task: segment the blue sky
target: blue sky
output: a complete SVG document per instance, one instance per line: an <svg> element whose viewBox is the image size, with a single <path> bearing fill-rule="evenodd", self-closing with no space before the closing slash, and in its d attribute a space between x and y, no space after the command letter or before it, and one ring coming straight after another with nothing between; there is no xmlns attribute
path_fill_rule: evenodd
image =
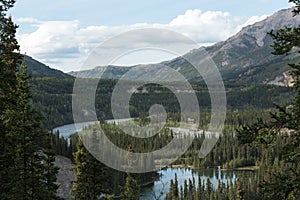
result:
<svg viewBox="0 0 300 200"><path fill-rule="evenodd" d="M206 45L221 41L226 39L240 30L241 26L248 25L262 19L283 8L291 7L287 0L255 0L249 1L233 0L121 0L40 0L17 0L16 6L9 12L20 26L18 30L18 38L22 51L47 64L52 67L66 71L77 70L91 51L93 49L104 41L124 31L139 28L149 27L170 28L189 37L201 45ZM143 61L138 59L129 63L117 63L120 64L132 64ZM164 58L155 58L154 62ZM205 32L200 29L209 29L211 32L207 30Z"/></svg>

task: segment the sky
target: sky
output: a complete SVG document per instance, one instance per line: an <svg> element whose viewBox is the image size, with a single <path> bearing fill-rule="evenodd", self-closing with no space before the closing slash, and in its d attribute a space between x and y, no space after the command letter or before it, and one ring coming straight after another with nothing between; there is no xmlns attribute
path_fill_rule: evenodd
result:
<svg viewBox="0 0 300 200"><path fill-rule="evenodd" d="M26 54L54 68L67 72L72 71L78 71L94 49L100 46L106 41L112 41L120 34L130 31L145 28L155 28L171 30L188 37L200 46L207 46L226 39L235 34L243 27L264 19L268 16L281 9L291 7L287 0L255 0L249 1L233 0L118 0L24 0L17 0L15 7L11 9L10 14L18 25L17 38L21 47L21 52ZM128 47L124 50L132 52L110 64L122 65L126 66L141 63L153 63L172 58L176 55L155 50L131 51L139 42L150 46L154 43L176 45L177 41L173 39L151 38L151 33L140 36L136 42L134 37L129 43L123 43L113 49ZM107 64L99 62L99 66Z"/></svg>

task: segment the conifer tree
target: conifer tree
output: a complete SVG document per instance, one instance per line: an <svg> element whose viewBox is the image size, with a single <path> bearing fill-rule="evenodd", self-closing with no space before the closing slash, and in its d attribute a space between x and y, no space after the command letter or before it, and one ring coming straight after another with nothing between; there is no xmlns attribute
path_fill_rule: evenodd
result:
<svg viewBox="0 0 300 200"><path fill-rule="evenodd" d="M77 146L77 151L74 155L75 159L75 164L74 168L76 176L76 179L71 192L73 199L80 200L84 200L88 199L93 200L99 199L103 195L110 193L107 188L108 181L107 176L107 167L102 164L102 163L92 156L84 146L80 139Z"/></svg>
<svg viewBox="0 0 300 200"><path fill-rule="evenodd" d="M184 199L187 199L188 197L188 192L189 194L187 181L188 180L184 180L184 189L183 187L184 191Z"/></svg>
<svg viewBox="0 0 300 200"><path fill-rule="evenodd" d="M123 200L138 200L140 196L140 186L138 182L135 177L131 174L128 174L124 188L123 195Z"/></svg>
<svg viewBox="0 0 300 200"><path fill-rule="evenodd" d="M20 61L19 46L15 38L16 30L17 26L13 23L10 17L7 17L7 11L12 8L15 2L12 0L0 0L0 81L0 145L0 195L0 199L3 199L3 191L7 191L10 187L9 182L11 175L7 169L13 164L11 159L13 156L13 152L9 151L7 147L8 142L6 137L7 133L7 130L4 126L3 121L5 120L4 115L5 110L12 109L15 104L15 98L14 93L16 85L16 68Z"/></svg>
<svg viewBox="0 0 300 200"><path fill-rule="evenodd" d="M236 188L236 200L244 200L244 196L243 198L244 194L243 187L241 180L240 182L240 179L238 179L235 186Z"/></svg>
<svg viewBox="0 0 300 200"><path fill-rule="evenodd" d="M174 186L174 197L179 198L179 194L178 187L179 187L178 184L178 180L177 175L175 172Z"/></svg>
<svg viewBox="0 0 300 200"><path fill-rule="evenodd" d="M2 184L6 189L5 193L1 192L2 198L0 199L21 199L25 200L30 199L55 199L57 186L54 183L56 179L57 168L54 167L53 161L53 155L48 151L41 147L42 145L41 141L45 141L46 145L48 141L46 139L47 133L40 127L40 119L37 114L32 108L31 103L30 85L28 84L29 76L26 72L27 67L23 64L20 67L20 72L17 72L16 77L16 91L14 91L16 98L16 105L11 109L6 109L2 116L3 116L3 124L6 132L5 139L6 155L13 156L8 160L10 164L4 171L11 176Z"/></svg>
<svg viewBox="0 0 300 200"><path fill-rule="evenodd" d="M11 17L7 17L7 11L14 6L15 0L0 0L0 94L0 178L0 199L55 199L56 187L55 183L57 170L53 164L53 156L49 154L41 148L41 144L45 138L46 132L40 127L40 120L36 113L32 108L31 101L30 87L28 83L29 77L26 73L26 66L22 65L18 74L17 69L21 62L22 55L19 52L19 46L15 36L17 27L12 21ZM47 166L43 165L47 162Z"/></svg>
<svg viewBox="0 0 300 200"><path fill-rule="evenodd" d="M300 199L300 172L299 168L300 164L300 63L295 63L288 65L292 68L290 73L294 79L294 83L293 87L296 93L292 103L289 107L283 108L278 106L278 113L272 113L273 123L268 124L260 120L252 126L245 126L240 130L238 132L238 137L241 143L252 143L262 145L267 148L273 143L276 142L277 137L284 134L284 129L290 132L285 134L292 139L290 141L283 149L283 156L285 164L290 166L280 172L275 172L271 177L273 178L266 179L263 185L263 192L267 199L287 199L291 198ZM274 41L273 46L274 50L273 54L278 55L293 53L299 53L300 42L300 26L295 27L284 27L278 30L274 30L269 33L272 37ZM293 12L296 15L300 14L300 0L290 0L289 2L295 3L296 5Z"/></svg>
<svg viewBox="0 0 300 200"><path fill-rule="evenodd" d="M53 196L54 193L55 195L54 191L57 191L58 187L59 186L55 183L57 179L57 175L59 168L53 164L55 161L55 155L53 147L52 138L52 133L48 133L46 136L45 140L45 144L43 146L45 155L46 155L44 163L44 169L45 171L44 176L44 180L46 184L47 190L48 191L52 191L49 196L49 199L60 199L56 196Z"/></svg>
<svg viewBox="0 0 300 200"><path fill-rule="evenodd" d="M206 182L206 186L205 190L208 195L207 197L209 198L212 192L212 186L211 182L209 178L207 178Z"/></svg>
<svg viewBox="0 0 300 200"><path fill-rule="evenodd" d="M184 190L182 184L180 187L180 199L184 199Z"/></svg>
<svg viewBox="0 0 300 200"><path fill-rule="evenodd" d="M127 173L126 182L123 191L123 199L126 200L138 200L140 196L140 185L137 176L137 174L133 174ZM134 160L130 157L128 155L128 169L134 168L133 167L135 164L136 166L136 160ZM130 144L127 151L130 152L134 152L131 145Z"/></svg>

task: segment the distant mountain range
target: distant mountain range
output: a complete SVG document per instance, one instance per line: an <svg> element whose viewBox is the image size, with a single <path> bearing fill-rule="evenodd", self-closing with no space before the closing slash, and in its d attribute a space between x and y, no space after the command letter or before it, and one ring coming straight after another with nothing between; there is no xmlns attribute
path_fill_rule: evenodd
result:
<svg viewBox="0 0 300 200"><path fill-rule="evenodd" d="M243 28L240 32L226 40L205 48L205 49L214 61L219 69L223 77L224 81L248 83L263 83L281 85L286 85L290 84L290 78L287 72L288 68L287 63L300 61L300 56L293 54L286 56L275 56L271 54L272 50L272 39L267 33L272 30L277 30L285 26L298 26L300 23L300 16L294 17L293 16L291 7L290 9L281 10L262 21ZM164 64L178 71L190 80L202 79L199 76L186 60L181 57L179 57L159 64ZM135 66L128 67L116 66L108 66L102 78L114 79L118 79L124 74ZM86 78L94 78L105 69L102 65L93 69L76 72L70 72L69 74L73 76L78 76ZM154 69L156 64L143 65L144 66ZM160 77L160 71L151 73L156 73L157 77ZM193 50L193 56L197 56L196 50Z"/></svg>
<svg viewBox="0 0 300 200"><path fill-rule="evenodd" d="M205 49L214 61L219 69L224 81L230 82L249 83L260 83L282 85L286 86L291 84L291 78L288 72L288 63L300 62L300 56L296 54L281 56L276 56L272 55L272 46L273 42L271 37L267 33L272 30L277 30L285 26L296 26L300 25L300 16L293 17L292 8L279 11L262 21L243 28L240 32L226 40L205 48ZM197 81L202 79L196 71L186 60L181 57L175 59L156 64L142 65L138 65L129 67L117 66L108 66L102 78L111 79L118 79L132 68L139 66L143 66L158 78L163 79L161 71L157 70L156 66L162 64L170 67L181 73L189 80ZM102 66L89 70L65 73L58 70L52 69L44 64L35 60L29 56L25 56L25 63L29 66L28 71L33 77L68 77L77 76L85 78L95 78L106 68ZM196 49L188 53L187 56L198 56L197 51L202 52ZM131 79L138 79L138 75Z"/></svg>

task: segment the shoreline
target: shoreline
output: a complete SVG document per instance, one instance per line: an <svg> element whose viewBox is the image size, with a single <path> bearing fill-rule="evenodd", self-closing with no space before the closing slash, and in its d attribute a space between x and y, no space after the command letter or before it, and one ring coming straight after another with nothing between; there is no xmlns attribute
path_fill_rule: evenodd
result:
<svg viewBox="0 0 300 200"><path fill-rule="evenodd" d="M161 168L161 170L169 169L183 169L200 170L211 169L215 169L219 167L221 171L256 171L260 169L260 167L258 166L248 166L233 168L222 168L221 166L217 166L204 168L205 167L199 168L195 168L195 167L191 165L179 164L175 164L177 165L172 165Z"/></svg>

